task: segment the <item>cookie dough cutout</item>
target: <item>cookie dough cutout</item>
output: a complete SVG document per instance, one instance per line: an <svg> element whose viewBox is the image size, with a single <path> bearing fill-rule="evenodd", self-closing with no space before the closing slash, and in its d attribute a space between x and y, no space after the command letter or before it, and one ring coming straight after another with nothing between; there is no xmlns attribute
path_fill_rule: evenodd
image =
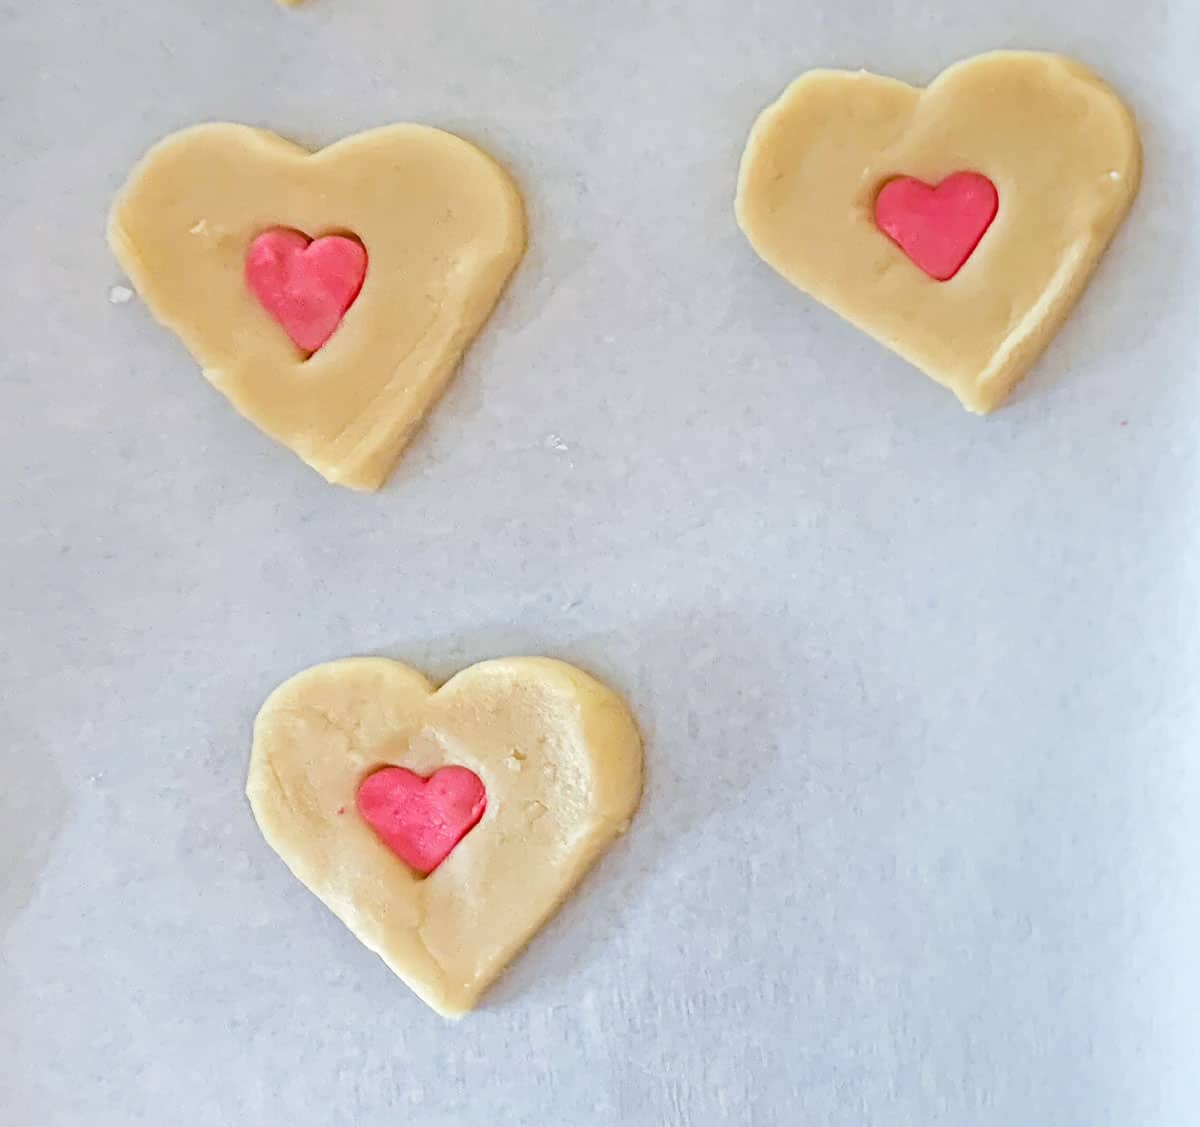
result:
<svg viewBox="0 0 1200 1127"><path fill-rule="evenodd" d="M878 227L902 249L909 258L929 276L938 281L947 281L956 274L974 251L990 226L998 209L998 195L991 181L977 173L958 172L936 185L928 185L912 177L897 177L883 186L875 200L875 220Z"/></svg>
<svg viewBox="0 0 1200 1127"><path fill-rule="evenodd" d="M545 658L516 658L483 662L462 671L438 690L416 669L392 660L362 657L317 666L289 679L268 698L256 720L246 794L266 840L299 879L432 1008L448 1017L466 1013L628 823L639 802L642 778L642 744L631 713L612 691L574 667ZM426 876L379 833L390 824L385 816L368 821L360 812L360 795L370 779L391 768L400 768L423 780L437 779L446 768L464 769L477 778L485 794L484 810Z"/></svg>
<svg viewBox="0 0 1200 1127"><path fill-rule="evenodd" d="M367 260L365 249L356 239L334 235L311 240L304 233L275 227L256 237L248 248L245 264L245 283L266 311L277 321L297 347L309 354L321 348L336 329L359 294L366 274Z"/></svg>
<svg viewBox="0 0 1200 1127"><path fill-rule="evenodd" d="M488 317L525 248L523 203L510 176L483 151L453 135L420 125L393 125L356 135L313 153L266 131L228 123L187 128L157 144L132 172L111 211L107 236L115 254L154 316L178 335L211 381L241 413L332 482L368 491L381 486L410 438L445 386L466 348ZM254 241L271 232L290 232L303 240L354 239L367 256L363 282L326 340L315 350L301 347L247 284L247 258Z"/></svg>
<svg viewBox="0 0 1200 1127"><path fill-rule="evenodd" d="M755 122L742 160L736 207L738 222L757 253L784 277L946 386L973 412L987 413L1002 403L1061 325L1138 192L1141 148L1132 116L1111 89L1084 66L1057 55L1032 52L993 52L955 64L924 89L864 72L816 70L799 77ZM876 206L881 190L899 179L918 181L932 189L963 173L985 178L995 187L998 209L960 265L944 280L927 273L877 222Z"/></svg>
<svg viewBox="0 0 1200 1127"><path fill-rule="evenodd" d="M426 876L440 865L458 843L479 821L486 809L486 788L474 772L459 766L441 767L426 778L403 767L382 767L366 777L358 788L356 803L358 812L384 843L419 876Z"/></svg>

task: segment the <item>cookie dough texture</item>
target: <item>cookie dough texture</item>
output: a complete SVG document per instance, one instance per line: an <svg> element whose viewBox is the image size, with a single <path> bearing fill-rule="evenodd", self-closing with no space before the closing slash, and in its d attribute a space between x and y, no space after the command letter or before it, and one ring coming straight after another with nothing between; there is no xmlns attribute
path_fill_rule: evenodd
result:
<svg viewBox="0 0 1200 1127"><path fill-rule="evenodd" d="M408 123L363 132L314 153L265 131L234 124L209 124L186 129L157 144L134 169L112 209L107 233L114 253L155 317L178 335L212 382L244 415L331 481L359 489L378 489L494 306L525 248L524 212L519 193L507 173L480 149L446 132ZM249 292L243 277L246 250L255 237L271 227L294 228L311 237L353 233L368 250L364 287L329 341L309 357L298 349Z"/></svg>
<svg viewBox="0 0 1200 1127"><path fill-rule="evenodd" d="M361 658L323 664L293 677L268 697L255 724L247 794L265 839L301 881L430 1006L447 1017L465 1013L610 844L627 827L641 797L642 746L634 720L616 694L573 666L543 658L484 661L456 675L438 690L414 668L387 659ZM451 764L468 768L480 777L488 793L485 815L432 874L420 880L355 813L355 796L362 779L382 766L397 765L424 775Z"/></svg>
<svg viewBox="0 0 1200 1127"><path fill-rule="evenodd" d="M757 253L784 277L952 390L969 410L985 414L1000 404L1026 372L1074 305L1136 193L1140 175L1140 146L1133 117L1110 88L1084 66L1058 55L1029 52L993 52L953 65L925 89L864 72L817 70L802 75L756 120L741 165L736 207L738 221ZM930 279L876 228L874 198L887 179L907 174L933 185L961 170L982 173L997 186L1000 204L995 220L961 270L947 283Z"/></svg>

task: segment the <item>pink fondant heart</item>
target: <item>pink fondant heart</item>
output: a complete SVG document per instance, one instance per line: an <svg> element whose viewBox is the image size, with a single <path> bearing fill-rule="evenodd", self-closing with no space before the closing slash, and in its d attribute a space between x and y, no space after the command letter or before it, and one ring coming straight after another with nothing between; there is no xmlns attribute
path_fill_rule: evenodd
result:
<svg viewBox="0 0 1200 1127"><path fill-rule="evenodd" d="M910 259L928 275L939 281L945 281L953 277L972 254L996 215L998 208L998 194L994 185L987 177L975 172L959 172L948 177L934 187L912 177L902 176L886 182L875 201L875 220L878 227L901 248Z"/></svg>
<svg viewBox="0 0 1200 1127"><path fill-rule="evenodd" d="M478 823L486 808L486 791L479 777L465 767L448 766L426 778L402 767L386 767L372 773L359 786L356 802L359 813L386 845L423 877L440 865L463 837Z"/></svg>
<svg viewBox="0 0 1200 1127"><path fill-rule="evenodd" d="M308 352L315 352L327 341L359 294L365 277L367 257L364 247L354 239L341 236L327 236L312 240L299 231L275 227L257 236L250 245L245 260L245 278L248 286L268 313L280 324L298 347Z"/></svg>

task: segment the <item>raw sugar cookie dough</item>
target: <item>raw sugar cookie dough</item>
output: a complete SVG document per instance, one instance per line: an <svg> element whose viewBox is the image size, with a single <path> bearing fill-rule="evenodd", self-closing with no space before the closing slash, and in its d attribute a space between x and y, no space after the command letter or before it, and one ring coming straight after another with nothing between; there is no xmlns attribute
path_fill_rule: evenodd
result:
<svg viewBox="0 0 1200 1127"><path fill-rule="evenodd" d="M736 208L740 225L760 257L793 283L951 389L967 409L984 414L999 405L1027 371L1075 303L1136 194L1140 175L1140 146L1133 118L1112 90L1084 66L1057 55L1029 52L993 52L953 65L925 89L864 72L817 70L802 75L755 122L742 160Z"/></svg>
<svg viewBox="0 0 1200 1127"><path fill-rule="evenodd" d="M617 836L626 830L641 797L642 745L634 720L620 698L590 676L565 663L541 658L502 659L472 665L437 690L419 671L395 661L361 657L317 666L290 679L269 697L256 719L247 791L254 814L267 841L300 880L430 1006L447 1017L465 1013Z"/></svg>
<svg viewBox="0 0 1200 1127"><path fill-rule="evenodd" d="M409 123L359 133L314 154L267 131L229 123L188 128L158 143L135 168L112 209L107 235L120 263L156 318L177 333L212 382L245 416L333 482L361 489L378 489L449 378L467 346L486 320L525 249L523 203L509 175L480 149L446 132Z"/></svg>

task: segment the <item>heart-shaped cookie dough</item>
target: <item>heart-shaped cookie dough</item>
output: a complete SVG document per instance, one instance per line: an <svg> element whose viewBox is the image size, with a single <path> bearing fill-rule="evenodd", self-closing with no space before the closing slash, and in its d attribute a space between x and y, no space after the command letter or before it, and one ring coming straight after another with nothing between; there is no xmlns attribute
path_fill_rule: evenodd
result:
<svg viewBox="0 0 1200 1127"><path fill-rule="evenodd" d="M209 378L251 422L293 450L330 481L360 489L378 489L493 307L524 250L524 209L512 179L483 151L450 134L418 125L396 125L361 133L313 154L266 131L228 124L195 126L160 141L137 165L113 207L108 228L110 246L153 314L178 334ZM290 230L307 239L352 235L367 251L366 280L330 337L311 355L297 345L246 284L246 254L255 240L273 229Z"/></svg>
<svg viewBox="0 0 1200 1127"><path fill-rule="evenodd" d="M356 798L357 811L387 846L418 875L426 876L440 865L458 843L479 821L486 809L486 788L475 773L462 766L443 766L426 777L403 767L387 766L368 775L359 786Z"/></svg>
<svg viewBox="0 0 1200 1127"><path fill-rule="evenodd" d="M929 185L910 177L899 177L886 183L875 198L875 224L904 251L906 255L928 275L939 281L945 281L954 276L974 251L993 220L998 209L998 198L992 181L976 173L955 173L937 185Z"/></svg>
<svg viewBox="0 0 1200 1127"><path fill-rule="evenodd" d="M519 658L483 662L458 674L438 690L412 667L386 659L361 657L314 667L292 678L271 694L257 717L247 788L251 806L266 839L300 880L429 1005L447 1017L465 1013L613 840L626 829L641 796L642 744L635 723L620 698L573 666L547 659ZM480 780L487 796L481 820L468 826L428 876L416 873L376 831L387 825L387 815L372 816L376 829L358 812L360 786L381 768L401 767L427 779L449 765L466 769Z"/></svg>
<svg viewBox="0 0 1200 1127"><path fill-rule="evenodd" d="M1046 345L1079 296L1138 189L1141 151L1133 118L1110 88L1082 65L1056 55L1030 52L995 52L957 63L924 89L863 72L819 70L802 75L755 123L743 158L737 198L738 221L758 254L783 276L944 384L972 411L986 413L1000 404ZM999 196L998 212L959 270L943 282L925 273L876 223L876 200L885 185L901 177L936 185L958 173L975 173L990 180Z"/></svg>
<svg viewBox="0 0 1200 1127"><path fill-rule="evenodd" d="M281 326L298 348L310 353L321 349L339 325L361 290L367 267L366 251L356 239L333 235L311 240L300 232L275 228L255 237L248 250L245 263L245 281L262 306Z"/></svg>

